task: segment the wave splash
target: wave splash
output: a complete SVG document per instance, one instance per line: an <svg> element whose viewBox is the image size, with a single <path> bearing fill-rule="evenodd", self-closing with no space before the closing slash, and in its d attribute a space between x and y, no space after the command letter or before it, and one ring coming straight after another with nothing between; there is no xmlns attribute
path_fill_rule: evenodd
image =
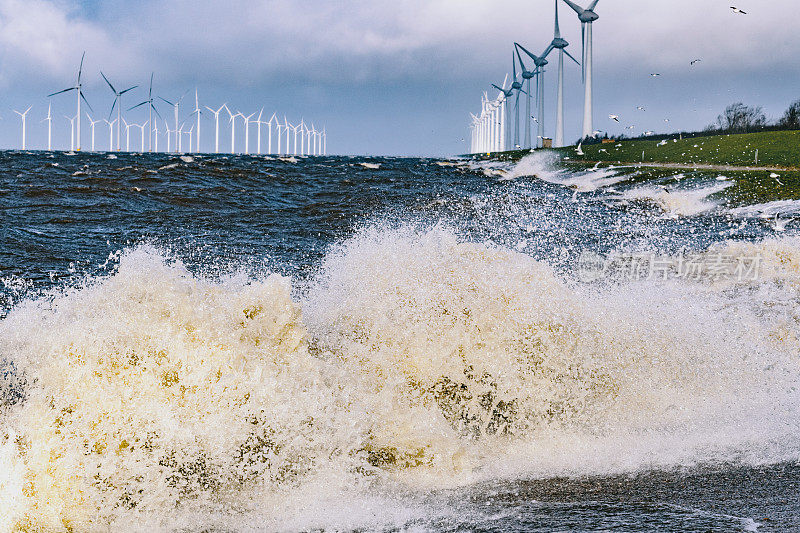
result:
<svg viewBox="0 0 800 533"><path fill-rule="evenodd" d="M150 247L124 252L115 274L55 296L20 302L0 324L3 390L0 424L0 468L10 474L0 481L0 500L5 528L95 530L150 521L163 527L215 512L257 517L259 525L298 510L298 494L332 494L345 487L366 494L388 483L414 488L468 483L496 476L544 476L617 472L719 461L762 463L796 460L800 449L797 354L800 330L796 316L800 244L791 238L747 246L766 251L764 278L745 287L676 281L602 287L572 284L558 277L547 264L490 244L463 242L447 229L369 229L329 253L316 280L293 300L290 280L281 277L205 279Z"/></svg>

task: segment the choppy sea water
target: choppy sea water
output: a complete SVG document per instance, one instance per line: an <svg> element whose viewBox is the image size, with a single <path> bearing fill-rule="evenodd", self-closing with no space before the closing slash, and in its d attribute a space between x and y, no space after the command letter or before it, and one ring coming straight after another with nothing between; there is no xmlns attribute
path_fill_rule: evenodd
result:
<svg viewBox="0 0 800 533"><path fill-rule="evenodd" d="M784 196L746 200L754 180L775 188L774 178L613 168L580 169L539 153L515 165L429 159L236 157L5 153L0 161L0 530L330 531L780 531L800 528L800 316L800 244L793 219L800 204Z"/></svg>

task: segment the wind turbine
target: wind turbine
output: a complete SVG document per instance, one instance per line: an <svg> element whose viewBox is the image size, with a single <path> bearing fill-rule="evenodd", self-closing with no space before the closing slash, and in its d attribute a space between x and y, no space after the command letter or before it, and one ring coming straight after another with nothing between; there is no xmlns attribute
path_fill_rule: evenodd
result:
<svg viewBox="0 0 800 533"><path fill-rule="evenodd" d="M82 68L85 56L85 52L83 52L78 74L76 86L65 89L48 95L48 98L58 94L69 92L74 90L77 91L77 111L76 115L77 121L77 150L81 151L81 99L85 102L89 109L93 111L90 105L82 93L82 86L81 82Z"/></svg>
<svg viewBox="0 0 800 533"><path fill-rule="evenodd" d="M75 119L78 117L73 117L65 116L66 119L70 121L71 126L70 133L70 151L74 151L75 147Z"/></svg>
<svg viewBox="0 0 800 533"><path fill-rule="evenodd" d="M278 148L276 154L276 155L280 155L281 154L282 146L282 127L279 121L280 120L276 118L276 129L278 136ZM276 117L275 113L272 117ZM270 124L272 121L272 119L270 119ZM271 134L271 129L270 131L270 136ZM271 153L271 148L270 151Z"/></svg>
<svg viewBox="0 0 800 533"><path fill-rule="evenodd" d="M286 147L285 154L288 155L290 154L290 141L289 134L290 130L293 130L293 126L290 126L286 117L284 117L284 128L286 135Z"/></svg>
<svg viewBox="0 0 800 533"><path fill-rule="evenodd" d="M153 120L152 116L153 112L160 118L162 118L154 105L154 100L152 94L153 78L155 74L151 73L151 77L148 95L148 99L130 108L129 111L144 105L148 105L148 123L150 131L149 134L148 149L151 153L153 150L153 129L157 129L157 122ZM144 148L142 148L143 152ZM157 145L156 150L157 152Z"/></svg>
<svg viewBox="0 0 800 533"><path fill-rule="evenodd" d="M272 155L272 127L273 119L278 126L278 120L275 112L272 116L270 119L266 124L267 124L269 128L268 139L268 153ZM280 148L280 130L278 127L278 132L279 138L278 136L279 150Z"/></svg>
<svg viewBox="0 0 800 533"><path fill-rule="evenodd" d="M233 114L230 109L226 107L226 109L230 116L229 120L231 127L231 154L235 154L235 121L236 117L240 116L245 117L239 112Z"/></svg>
<svg viewBox="0 0 800 533"><path fill-rule="evenodd" d="M122 91L117 91L101 70L101 75L115 95L115 98L109 115L109 119L112 116L115 105L118 111L117 116L117 143L116 150L120 151L120 124L123 120L121 115L122 103L121 96L139 86L131 87Z"/></svg>
<svg viewBox="0 0 800 533"><path fill-rule="evenodd" d="M189 138L189 148L191 151L193 135L195 126L194 125L185 133L187 133Z"/></svg>
<svg viewBox="0 0 800 533"><path fill-rule="evenodd" d="M537 111L538 133L537 146L541 143L543 143L544 135L544 68L548 63L546 58L553 49L550 44L542 55L538 56L531 53L521 45L515 42L515 45L533 59L536 66L537 88L538 112Z"/></svg>
<svg viewBox="0 0 800 533"><path fill-rule="evenodd" d="M126 152L130 152L130 126L123 118L121 119L125 126L126 140ZM119 135L118 133L117 144L118 146L119 144ZM119 132L119 124L117 124L117 128ZM117 151L119 151L119 148L117 148Z"/></svg>
<svg viewBox="0 0 800 533"><path fill-rule="evenodd" d="M153 127L154 135L154 149L157 154L158 151L158 135L159 131L158 129L157 122L156 122Z"/></svg>
<svg viewBox="0 0 800 533"><path fill-rule="evenodd" d="M502 87L492 84L492 86L502 93L499 98L502 98L501 107L501 122L500 151L504 151L507 149L506 144L506 119L508 112L508 108L507 103L513 94L513 88L505 89L508 79L508 75L506 75Z"/></svg>
<svg viewBox="0 0 800 533"><path fill-rule="evenodd" d="M245 154L249 155L249 130L251 118L256 114L252 113L251 115L247 116L242 115L244 120L245 132Z"/></svg>
<svg viewBox="0 0 800 533"><path fill-rule="evenodd" d="M530 81L536 74L536 70L532 71L528 71L522 59L519 49L515 44L515 51L521 67L522 73L521 73L523 80L527 81L527 85L528 85L526 93L527 97L526 103L525 124L524 122L525 132L525 140L523 148L527 149L531 148L531 135L530 126L531 110L531 92L530 87L531 83Z"/></svg>
<svg viewBox="0 0 800 533"><path fill-rule="evenodd" d="M199 106L199 102L198 91L196 87L195 96L195 102L196 106L193 113L196 114L196 148L195 152L200 154L200 120L202 112ZM191 148L191 139L190 141L190 150Z"/></svg>
<svg viewBox="0 0 800 533"><path fill-rule="evenodd" d="M95 127L97 123L101 121L100 119L96 120L92 120L92 118L87 112L86 115L89 121L91 129L91 151L94 152L95 150Z"/></svg>
<svg viewBox="0 0 800 533"><path fill-rule="evenodd" d="M323 128L323 134L322 132L323 142L323 155L327 155L327 137L326 128Z"/></svg>
<svg viewBox="0 0 800 533"><path fill-rule="evenodd" d="M564 147L564 56L565 54L577 64L581 64L565 49L569 44L566 40L561 37L559 25L558 6L558 0L554 0L555 4L555 21L554 38L550 46L553 49L557 49L559 53L558 64L557 108L556 127L554 147Z"/></svg>
<svg viewBox="0 0 800 533"><path fill-rule="evenodd" d="M256 120L257 128L257 154L260 155L261 153L261 132L262 128L260 127L264 124L261 120L263 113L263 106Z"/></svg>
<svg viewBox="0 0 800 533"><path fill-rule="evenodd" d="M302 124L298 124L292 128L294 133L294 146L293 155L298 155L298 148L297 144L298 144L297 140L299 130L301 133L302 129L301 131Z"/></svg>
<svg viewBox="0 0 800 533"><path fill-rule="evenodd" d="M174 133L176 134L176 142L175 144L177 152L181 149L179 149L180 143L178 137L179 133L178 131L181 126L179 123L179 111L180 105L182 101L188 92L188 90L180 99L179 98L175 104L167 100L162 97L158 97L169 105L173 107L174 111L175 127Z"/></svg>
<svg viewBox="0 0 800 533"><path fill-rule="evenodd" d="M31 110L32 106L29 106L24 112L20 112L15 110L13 111L21 117L22 129L22 150L26 150L26 118L29 111Z"/></svg>
<svg viewBox="0 0 800 533"><path fill-rule="evenodd" d="M116 119L112 121L105 119L104 118L104 122L108 125L109 129L109 144L108 151L111 152L113 151L113 141L114 125L116 121Z"/></svg>
<svg viewBox="0 0 800 533"><path fill-rule="evenodd" d="M52 151L52 124L51 105L51 101L48 104L48 113L46 118L41 122L48 122L48 151Z"/></svg>
<svg viewBox="0 0 800 533"><path fill-rule="evenodd" d="M205 107L214 115L215 125L215 153L219 153L219 115L223 109L228 109L226 104L223 104L220 108L216 110L216 111L207 106Z"/></svg>
<svg viewBox="0 0 800 533"><path fill-rule="evenodd" d="M593 11L600 0L593 0L586 10L569 0L564 0L577 14L582 26L582 56L583 74L585 89L583 130L583 138L591 136L593 131L593 87L592 83L593 65L593 48L592 29L593 23L600 17Z"/></svg>

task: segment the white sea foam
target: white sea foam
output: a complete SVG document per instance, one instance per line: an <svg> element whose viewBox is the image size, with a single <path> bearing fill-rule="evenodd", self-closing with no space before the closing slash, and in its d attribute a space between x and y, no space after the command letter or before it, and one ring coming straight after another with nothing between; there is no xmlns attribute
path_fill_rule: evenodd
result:
<svg viewBox="0 0 800 533"><path fill-rule="evenodd" d="M692 216L709 211L718 207L719 203L707 198L732 186L734 182L721 182L711 186L692 189L684 189L647 186L639 187L624 192L620 197L626 200L644 200L653 202L657 205L667 214L671 216Z"/></svg>
<svg viewBox="0 0 800 533"><path fill-rule="evenodd" d="M777 216L796 216L800 215L800 200L780 200L761 204L752 205L731 209L730 213L736 216L743 217L752 217L771 218Z"/></svg>
<svg viewBox="0 0 800 533"><path fill-rule="evenodd" d="M514 179L525 176L535 177L547 182L561 185L573 189L577 192L590 192L617 184L628 179L630 177L620 173L612 167L601 169L596 167L583 172L569 172L559 167L560 156L557 152L539 151L522 158L507 174L505 179Z"/></svg>
<svg viewBox="0 0 800 533"><path fill-rule="evenodd" d="M4 391L25 391L25 401L5 400L0 417L0 526L88 531L218 527L377 527L406 524L421 509L389 503L393 491L458 485L492 477L583 475L722 461L759 464L800 459L800 371L797 366L800 328L794 312L800 299L800 241L788 238L753 244L722 243L723 249L764 256L760 279L742 284L672 280L600 287L567 283L543 263L506 248L462 241L444 227L427 230L371 228L363 231L328 254L316 279L293 301L290 281L283 277L204 279L148 246L125 252L114 274L55 296L19 302L0 323L0 353L15 366L5 377ZM345 500L344 511L332 511Z"/></svg>

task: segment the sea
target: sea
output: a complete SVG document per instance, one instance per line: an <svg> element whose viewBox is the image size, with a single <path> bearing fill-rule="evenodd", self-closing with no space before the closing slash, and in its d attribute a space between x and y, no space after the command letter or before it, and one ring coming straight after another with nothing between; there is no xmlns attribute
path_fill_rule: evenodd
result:
<svg viewBox="0 0 800 533"><path fill-rule="evenodd" d="M800 199L795 178L767 172L743 173L574 164L555 153L536 152L515 163L446 158L315 157L0 152L0 531L338 532L687 531L800 531L800 233Z"/></svg>

